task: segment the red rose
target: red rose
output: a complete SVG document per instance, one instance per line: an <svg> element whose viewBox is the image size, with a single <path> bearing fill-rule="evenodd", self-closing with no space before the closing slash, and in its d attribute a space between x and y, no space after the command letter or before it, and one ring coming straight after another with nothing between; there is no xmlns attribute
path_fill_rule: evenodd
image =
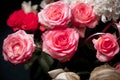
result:
<svg viewBox="0 0 120 80"><path fill-rule="evenodd" d="M31 59L32 54L35 50L35 46L36 47L34 43L33 36L33 35L26 34L23 30L20 30L15 33L8 35L8 37L4 40L3 47L3 55L5 60L8 61L9 61L14 64L22 63L29 59L30 57Z"/></svg>
<svg viewBox="0 0 120 80"><path fill-rule="evenodd" d="M110 61L119 51L119 47L116 37L109 33L105 33L107 34L103 35L97 39L93 39L93 43L96 50L97 50L97 54L96 57L97 57L99 61L104 62Z"/></svg>
<svg viewBox="0 0 120 80"><path fill-rule="evenodd" d="M24 17L22 25L19 27L23 30L32 31L35 31L38 27L38 17L36 13L31 12L29 13L25 15L27 16Z"/></svg>
<svg viewBox="0 0 120 80"><path fill-rule="evenodd" d="M68 28L64 29L56 28L51 30L44 32L46 33L43 33L42 37L43 43L42 47L43 51L50 55L52 57L60 61L61 62L65 62L70 60L74 54L77 49L79 39L79 35L78 31L74 28Z"/></svg>
<svg viewBox="0 0 120 80"><path fill-rule="evenodd" d="M72 21L74 24L79 26L81 23L81 25L85 25L89 27L90 28L94 28L97 24L97 19L95 14L94 14L92 6L86 3L83 3L79 2L77 3L73 6L72 7L72 17L73 15Z"/></svg>
<svg viewBox="0 0 120 80"><path fill-rule="evenodd" d="M18 30L20 27L25 16L26 15L22 9L20 10L18 10L12 13L9 17L7 21L7 25L11 27L15 30Z"/></svg>
<svg viewBox="0 0 120 80"><path fill-rule="evenodd" d="M53 28L55 26L63 26L69 23L67 22L70 22L71 14L71 10L67 4L62 1L58 1L58 2L51 3L45 6L45 8L41 10L38 14L39 20L40 23L50 28Z"/></svg>

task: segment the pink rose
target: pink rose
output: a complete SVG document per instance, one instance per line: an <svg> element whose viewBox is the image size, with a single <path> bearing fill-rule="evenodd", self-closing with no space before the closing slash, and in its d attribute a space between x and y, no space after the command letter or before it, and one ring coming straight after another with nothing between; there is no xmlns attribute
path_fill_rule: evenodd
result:
<svg viewBox="0 0 120 80"><path fill-rule="evenodd" d="M72 16L72 21L74 24L79 26L80 25L84 25L90 28L94 28L97 24L98 23L95 13L94 14L92 6L86 3L83 3L79 2L77 3L73 6L72 7L72 14L73 18Z"/></svg>
<svg viewBox="0 0 120 80"><path fill-rule="evenodd" d="M52 28L56 26L63 26L69 23L67 22L70 22L71 14L71 10L67 4L62 1L58 1L58 2L51 3L45 6L45 8L41 10L38 14L39 20L40 23L50 28Z"/></svg>
<svg viewBox="0 0 120 80"><path fill-rule="evenodd" d="M5 60L8 61L9 61L14 64L22 63L29 59L30 57L31 59L32 54L35 50L35 46L36 47L34 43L33 36L34 35L27 34L22 30L20 30L15 33L8 35L8 37L4 40L3 47L3 55Z"/></svg>
<svg viewBox="0 0 120 80"><path fill-rule="evenodd" d="M42 39L43 41L42 50L51 56L51 57L56 59L60 61L61 62L65 62L70 60L74 54L77 49L79 39L79 35L78 31L74 28L68 28L64 29L58 28L56 28L45 32L44 34L43 32Z"/></svg>
<svg viewBox="0 0 120 80"><path fill-rule="evenodd" d="M37 30L38 26L38 15L36 13L32 12L29 13L25 15L27 16L24 17L22 25L20 26L22 30L33 31Z"/></svg>
<svg viewBox="0 0 120 80"><path fill-rule="evenodd" d="M96 50L97 50L97 54L96 57L97 57L99 61L104 62L110 61L119 51L119 47L116 37L109 33L105 33L107 34L103 35L97 39L93 39L93 43Z"/></svg>
<svg viewBox="0 0 120 80"><path fill-rule="evenodd" d="M7 25L13 28L14 31L18 30L20 27L25 16L26 15L22 9L21 9L19 10L18 10L12 13L9 17L7 21Z"/></svg>

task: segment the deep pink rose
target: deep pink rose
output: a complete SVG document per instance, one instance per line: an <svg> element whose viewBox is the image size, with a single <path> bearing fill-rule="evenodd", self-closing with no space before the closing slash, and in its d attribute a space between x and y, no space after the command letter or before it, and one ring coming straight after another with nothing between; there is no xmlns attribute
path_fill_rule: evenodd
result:
<svg viewBox="0 0 120 80"><path fill-rule="evenodd" d="M97 24L98 23L95 13L94 14L92 6L86 3L83 3L80 2L76 3L76 4L72 6L72 14L73 18L72 16L72 21L74 24L79 26L80 25L84 25L90 28L94 28Z"/></svg>
<svg viewBox="0 0 120 80"><path fill-rule="evenodd" d="M97 39L93 39L93 43L96 50L97 50L97 54L96 57L97 57L99 61L103 62L107 62L111 60L119 51L119 47L116 37L109 33L107 33L103 35Z"/></svg>
<svg viewBox="0 0 120 80"><path fill-rule="evenodd" d="M71 10L68 5L69 4L67 4L62 1L58 1L58 2L51 3L45 6L45 8L41 10L38 14L39 20L40 23L50 28L52 28L56 26L63 26L69 23L67 22L70 22L71 14Z"/></svg>
<svg viewBox="0 0 120 80"><path fill-rule="evenodd" d="M61 62L65 62L70 60L74 54L77 49L79 39L79 35L78 31L74 28L68 28L64 29L56 28L45 32L44 34L43 32L42 39L43 41L42 50L51 56L51 57L56 59L60 61Z"/></svg>
<svg viewBox="0 0 120 80"><path fill-rule="evenodd" d="M38 26L38 15L36 13L32 12L29 13L25 15L27 16L24 17L22 25L20 26L22 30L33 31L37 30Z"/></svg>
<svg viewBox="0 0 120 80"><path fill-rule="evenodd" d="M20 27L25 16L26 16L25 12L21 9L19 10L18 10L12 13L9 17L7 21L7 25L13 28L13 30L18 30Z"/></svg>
<svg viewBox="0 0 120 80"><path fill-rule="evenodd" d="M27 34L22 30L20 30L15 33L8 35L8 37L4 40L3 47L3 55L5 60L8 61L9 61L14 64L22 63L29 59L30 57L31 59L32 54L35 50L35 46L36 47L34 43L33 36L34 35Z"/></svg>

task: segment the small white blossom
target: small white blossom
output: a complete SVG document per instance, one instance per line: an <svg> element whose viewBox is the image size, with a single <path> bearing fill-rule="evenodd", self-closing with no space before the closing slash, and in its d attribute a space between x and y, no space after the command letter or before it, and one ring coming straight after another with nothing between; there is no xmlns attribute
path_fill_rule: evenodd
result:
<svg viewBox="0 0 120 80"><path fill-rule="evenodd" d="M21 3L22 9L26 12L24 13L28 13L32 11L36 11L36 8L37 10L38 5L33 5L32 7L31 2L30 0L29 2L23 1L22 5Z"/></svg>
<svg viewBox="0 0 120 80"><path fill-rule="evenodd" d="M101 16L101 20L104 22L111 20L117 21L115 20L119 19L120 15L120 0L92 0L92 5L94 6L94 10L97 15L100 16Z"/></svg>

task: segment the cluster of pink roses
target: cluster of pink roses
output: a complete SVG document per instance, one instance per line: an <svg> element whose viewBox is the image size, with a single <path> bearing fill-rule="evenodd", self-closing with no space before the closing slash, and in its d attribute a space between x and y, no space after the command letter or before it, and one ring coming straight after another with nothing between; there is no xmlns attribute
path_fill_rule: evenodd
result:
<svg viewBox="0 0 120 80"><path fill-rule="evenodd" d="M84 34L82 30L84 30L87 28L85 27L94 28L97 24L97 19L95 14L94 14L92 6L91 6L88 4L79 2L73 6L71 6L66 3L62 1L58 1L58 2L51 3L47 5L38 13L39 21L42 24L48 28L48 29L45 33L44 32L42 36L43 42L43 47L42 47L44 52L45 52L54 58L57 59L62 62L65 62L71 59L71 58L74 54L77 49L77 47L79 40L79 36L82 37L80 33L79 35L79 32L83 34ZM69 24L70 22L72 25L71 27ZM79 27L79 31L78 29Z"/></svg>
<svg viewBox="0 0 120 80"><path fill-rule="evenodd" d="M44 9L43 9L38 13L39 21L39 22L43 24L49 28L50 28L50 29L58 26L59 28L59 26L63 28L64 27L70 23L74 24L73 25L72 27L76 27L80 29L79 30L81 37L84 37L84 35L86 27L92 28L96 28L94 27L96 26L98 22L97 17L93 10L93 7L90 5L86 3L80 2L79 2L74 5L69 5L66 3L62 1L58 1L58 2L51 3L45 6Z"/></svg>
<svg viewBox="0 0 120 80"><path fill-rule="evenodd" d="M3 53L4 59L9 61L12 63L16 64L24 62L30 58L35 50L36 47L34 41L33 36L24 32L23 30L31 31L35 31L38 29L39 23L43 25L43 30L47 29L46 30L42 35L42 42L43 40L42 46L42 50L53 58L59 60L60 62L64 62L68 61L72 58L76 51L78 46L79 40L80 37L84 37L84 34L87 27L90 28L95 28L98 23L97 17L96 14L95 14L92 6L86 3L80 2L77 3L73 5L69 5L66 3L62 1L56 1L58 2L51 3L47 5L37 14L34 12L25 13L23 9L14 12L14 13L11 14L7 21L8 26L12 27L14 31L18 30L20 30L15 33L11 34L4 40L3 49ZM93 42L94 46L97 51L96 56L99 61L103 62L107 62L111 60L119 51L119 46L116 37L109 33L106 33L97 39L93 39Z"/></svg>

